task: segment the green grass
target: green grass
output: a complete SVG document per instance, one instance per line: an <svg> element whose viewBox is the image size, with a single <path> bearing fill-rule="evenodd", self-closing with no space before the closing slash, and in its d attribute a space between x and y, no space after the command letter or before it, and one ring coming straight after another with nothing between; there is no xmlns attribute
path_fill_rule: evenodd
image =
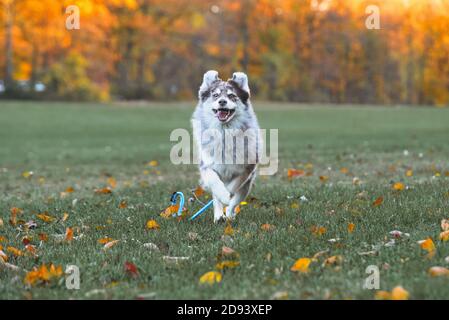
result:
<svg viewBox="0 0 449 320"><path fill-rule="evenodd" d="M135 105L98 105L92 104L0 102L0 216L4 222L0 235L7 239L1 243L10 263L19 266L19 272L0 267L0 299L132 298L146 293L157 299L232 299L271 298L276 292L287 291L289 299L373 299L375 291L362 289L367 265L379 265L381 290L390 290L399 284L410 292L410 299L447 299L449 295L449 278L432 278L426 273L430 266L449 266L445 259L449 254L449 242L439 242L440 220L449 217L449 179L444 172L449 170L449 109L413 108L306 106L260 103L255 106L262 128L279 128L280 167L276 175L258 179L251 196L257 198L243 208L233 224L234 236L223 239L224 224L213 225L211 210L193 223L186 220L164 219L158 214L168 206L171 193L177 189L186 193L197 186L198 176L196 165L173 166L169 160L171 130L180 127L188 128L194 103ZM23 282L25 272L43 263L61 265L76 264L81 270L81 290L66 290L63 279L27 288ZM223 282L211 286L199 285L200 275L215 269L218 254L225 243L240 253L240 267L223 271ZM330 250L311 265L309 274L292 273L290 268L297 258L310 257L322 250ZM37 247L38 257L24 256L15 258L6 248L11 246L24 250L22 239L26 234ZM17 219L37 221L38 227L29 231L9 224L11 206L25 210ZM430 260L416 242L431 236L436 244L436 253ZM393 247L382 246L390 239L389 232L396 229L409 233L411 237L396 241ZM95 194L93 189L106 186L109 175L117 179L117 187L108 195ZM287 168L306 168L313 173L309 176L287 180ZM44 222L36 218L36 214L47 211L53 217L62 218L64 211L70 215L67 221ZM67 243L58 241L58 235L63 234L71 226L80 239ZM121 241L106 252L97 241L104 236ZM323 266L324 258L340 254L344 260L340 266ZM139 277L130 277L124 270L125 261L133 262L139 269ZM175 265L163 261L165 255L191 257L188 261ZM402 181L409 188L400 192L392 192L391 183ZM145 230L148 219L157 219L161 230ZM313 226L326 227L326 232L321 237L311 232ZM297 209L291 207L303 195L310 199ZM156 244L161 252L151 251L142 245L151 242ZM49 241L39 244L38 233L48 233ZM385 197L382 205L373 208L372 203L379 196ZM263 231L260 226L266 223L276 226L272 231ZM76 190L64 197L59 194L71 186ZM151 160L158 160L157 169L145 165ZM378 251L376 255L359 255L374 248ZM122 199L129 203L126 209L117 208ZM348 222L356 225L353 234L347 231ZM26 171L33 171L33 176L27 179L21 175ZM200 204L187 204L191 214ZM188 232L198 233L198 239L192 241ZM413 168L413 177L406 177L405 171ZM318 176L329 176L328 182L322 183ZM348 174L339 172L344 166L350 170ZM353 184L354 176L360 180L360 184ZM340 238L336 243L328 242L333 238Z"/></svg>

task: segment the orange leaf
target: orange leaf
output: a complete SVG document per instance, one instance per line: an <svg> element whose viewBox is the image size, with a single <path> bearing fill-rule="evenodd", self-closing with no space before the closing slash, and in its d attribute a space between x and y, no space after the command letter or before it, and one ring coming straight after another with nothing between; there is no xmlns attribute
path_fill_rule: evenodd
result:
<svg viewBox="0 0 449 320"><path fill-rule="evenodd" d="M196 197L199 197L203 195L205 191L204 190L201 186L199 186L195 189L194 193Z"/></svg>
<svg viewBox="0 0 449 320"><path fill-rule="evenodd" d="M304 170L292 169L288 169L287 174L288 178L299 177L300 177L305 175L305 171Z"/></svg>
<svg viewBox="0 0 449 320"><path fill-rule="evenodd" d="M68 228L70 227L66 228L65 239L67 241L72 241L73 239L73 232L72 228Z"/></svg>
<svg viewBox="0 0 449 320"><path fill-rule="evenodd" d="M400 182L395 182L397 183L394 183L392 188L394 189L392 190L401 191L405 189L405 185L404 184Z"/></svg>
<svg viewBox="0 0 449 320"><path fill-rule="evenodd" d="M126 201L124 200L122 201L121 201L118 207L121 209L124 209L128 207L126 206L128 206Z"/></svg>
<svg viewBox="0 0 449 320"><path fill-rule="evenodd" d="M379 197L374 201L372 205L374 206L372 207L376 207L379 206L383 203L384 199L381 195L380 197Z"/></svg>
<svg viewBox="0 0 449 320"><path fill-rule="evenodd" d="M355 228L355 224L353 223L349 223L347 229L349 233L352 233L353 232Z"/></svg>
<svg viewBox="0 0 449 320"><path fill-rule="evenodd" d="M111 241L106 243L103 248L105 250L109 249L115 245L120 241L118 240L113 240Z"/></svg>
<svg viewBox="0 0 449 320"><path fill-rule="evenodd" d="M309 258L301 258L297 260L296 261L290 270L294 272L307 273L309 272L309 266L311 262L311 259Z"/></svg>
<svg viewBox="0 0 449 320"><path fill-rule="evenodd" d="M439 237L441 241L448 241L449 239L449 230L445 231L444 231L440 233Z"/></svg>
<svg viewBox="0 0 449 320"><path fill-rule="evenodd" d="M270 231L274 229L275 227L272 225L267 223L262 225L261 224L261 229L265 231Z"/></svg>
<svg viewBox="0 0 449 320"><path fill-rule="evenodd" d="M110 187L104 187L106 188L96 189L93 191L97 194L108 194L112 193L112 191Z"/></svg>
<svg viewBox="0 0 449 320"><path fill-rule="evenodd" d="M319 177L319 178L321 182L326 183L324 182L328 181L329 177L324 175L322 176Z"/></svg>
<svg viewBox="0 0 449 320"><path fill-rule="evenodd" d="M101 244L105 244L113 240L112 238L106 237L104 238L102 238L98 240L98 243Z"/></svg>
<svg viewBox="0 0 449 320"><path fill-rule="evenodd" d="M417 242L419 243L421 248L429 252L432 252L436 250L433 240L431 238L427 238L427 239L419 241Z"/></svg>
<svg viewBox="0 0 449 320"><path fill-rule="evenodd" d="M45 242L48 241L48 235L45 233L39 233L38 237L39 237L40 240Z"/></svg>
<svg viewBox="0 0 449 320"><path fill-rule="evenodd" d="M391 300L408 300L409 296L409 292L406 290L401 286L397 286L392 290L391 295Z"/></svg>
<svg viewBox="0 0 449 320"><path fill-rule="evenodd" d="M66 193L70 193L74 192L74 188L70 186L65 190Z"/></svg>

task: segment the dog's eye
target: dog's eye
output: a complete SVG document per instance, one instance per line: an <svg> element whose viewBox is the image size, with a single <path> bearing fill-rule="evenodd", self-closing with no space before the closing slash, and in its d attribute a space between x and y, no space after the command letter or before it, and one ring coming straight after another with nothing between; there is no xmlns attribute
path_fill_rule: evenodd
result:
<svg viewBox="0 0 449 320"><path fill-rule="evenodd" d="M213 96L213 98L218 98L219 96L219 94L218 93L214 93Z"/></svg>
<svg viewBox="0 0 449 320"><path fill-rule="evenodd" d="M236 95L234 94L229 94L228 97L230 99L235 99L236 97Z"/></svg>

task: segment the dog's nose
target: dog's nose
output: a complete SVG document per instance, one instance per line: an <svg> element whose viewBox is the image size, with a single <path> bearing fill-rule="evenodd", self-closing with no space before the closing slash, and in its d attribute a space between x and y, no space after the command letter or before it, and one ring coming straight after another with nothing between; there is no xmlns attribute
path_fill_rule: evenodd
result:
<svg viewBox="0 0 449 320"><path fill-rule="evenodd" d="M227 102L226 100L222 99L218 101L219 105L222 107L226 106Z"/></svg>

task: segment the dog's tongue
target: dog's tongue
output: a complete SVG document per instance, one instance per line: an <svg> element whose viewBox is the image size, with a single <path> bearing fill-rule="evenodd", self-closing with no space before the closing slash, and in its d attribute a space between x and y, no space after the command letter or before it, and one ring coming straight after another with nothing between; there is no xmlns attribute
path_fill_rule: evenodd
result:
<svg viewBox="0 0 449 320"><path fill-rule="evenodd" d="M226 120L229 114L229 111L227 110L218 110L218 116L219 120Z"/></svg>

